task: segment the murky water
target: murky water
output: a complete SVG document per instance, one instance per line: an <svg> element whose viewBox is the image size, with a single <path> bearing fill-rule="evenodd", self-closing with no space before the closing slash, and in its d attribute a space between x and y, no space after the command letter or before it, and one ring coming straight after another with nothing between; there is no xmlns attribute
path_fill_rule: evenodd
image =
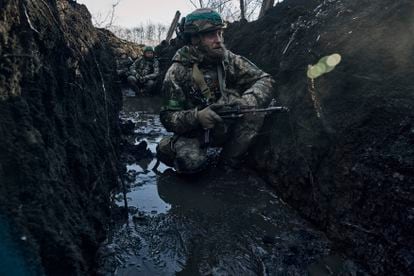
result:
<svg viewBox="0 0 414 276"><path fill-rule="evenodd" d="M193 178L177 176L174 171L161 164L156 172L151 170L156 161L152 158L147 158L127 166L128 173L137 177L132 182L127 197L130 211L128 221L123 221L116 225L109 240L103 248L102 273L108 275L349 275L353 275L354 264L333 253L330 241L320 232L316 230L285 203L252 171L244 170L228 173L213 167L203 174ZM147 141L150 150L154 152L157 143L166 132L162 127L157 115L160 102L156 99L128 99L125 105L124 117L135 121L138 126L134 140L136 144L143 140ZM122 206L121 200L117 203Z"/></svg>
<svg viewBox="0 0 414 276"><path fill-rule="evenodd" d="M44 275L42 269L32 262L28 261L27 257L29 252L18 243L15 236L17 233L11 229L8 223L8 219L1 214L0 215L0 275L12 275L25 276ZM26 241L27 237L22 235L20 238L21 241Z"/></svg>

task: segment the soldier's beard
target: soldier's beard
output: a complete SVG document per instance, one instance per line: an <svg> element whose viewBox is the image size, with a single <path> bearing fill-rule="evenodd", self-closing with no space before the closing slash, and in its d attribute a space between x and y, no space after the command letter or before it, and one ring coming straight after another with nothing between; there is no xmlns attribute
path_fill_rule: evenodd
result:
<svg viewBox="0 0 414 276"><path fill-rule="evenodd" d="M221 62L224 58L225 53L226 49L225 45L222 42L218 47L214 48L210 48L209 46L202 44L199 45L198 49L204 54L207 59L208 60L214 62Z"/></svg>

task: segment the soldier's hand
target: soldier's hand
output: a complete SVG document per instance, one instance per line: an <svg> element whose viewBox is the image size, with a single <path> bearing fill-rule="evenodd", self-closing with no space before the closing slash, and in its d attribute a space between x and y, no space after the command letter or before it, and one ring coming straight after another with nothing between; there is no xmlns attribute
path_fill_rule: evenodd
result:
<svg viewBox="0 0 414 276"><path fill-rule="evenodd" d="M212 106L208 106L205 108L197 112L197 116L198 120L203 128L205 129L209 129L214 128L215 124L223 121L221 117L214 111L212 110L216 107L213 105Z"/></svg>
<svg viewBox="0 0 414 276"><path fill-rule="evenodd" d="M139 83L144 83L144 80L142 76L138 74L136 75L136 79L137 79Z"/></svg>

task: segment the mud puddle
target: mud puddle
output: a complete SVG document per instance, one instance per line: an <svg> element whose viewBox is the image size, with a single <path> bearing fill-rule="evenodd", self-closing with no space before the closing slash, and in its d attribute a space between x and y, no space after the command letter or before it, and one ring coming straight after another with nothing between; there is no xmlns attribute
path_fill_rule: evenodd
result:
<svg viewBox="0 0 414 276"><path fill-rule="evenodd" d="M157 160L153 158L146 158L138 162L126 165L129 174L137 177L129 185L129 190L127 194L129 209L128 221L120 221L111 231L111 236L103 247L100 273L106 275L354 275L356 269L354 264L333 252L331 243L322 233L313 228L285 203L252 171L244 170L224 174L219 168L212 168L203 174L193 178L177 176L174 171L161 164L156 172L151 170ZM159 99L127 99L123 117L136 122L134 144L146 140L150 150L155 154L155 148L161 137L168 134L162 127L157 115L160 103ZM118 195L118 205L123 206L122 195Z"/></svg>

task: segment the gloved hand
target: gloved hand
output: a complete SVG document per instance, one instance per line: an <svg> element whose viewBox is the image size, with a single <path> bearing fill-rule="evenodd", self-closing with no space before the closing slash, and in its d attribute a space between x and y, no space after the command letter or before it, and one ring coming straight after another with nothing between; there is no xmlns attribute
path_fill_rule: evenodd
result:
<svg viewBox="0 0 414 276"><path fill-rule="evenodd" d="M222 118L213 110L218 106L213 104L199 111L197 111L197 116L198 120L203 128L205 129L209 129L213 128L217 124L215 123L222 122Z"/></svg>
<svg viewBox="0 0 414 276"><path fill-rule="evenodd" d="M141 75L137 74L136 73L135 77L139 83L143 83L143 80Z"/></svg>

